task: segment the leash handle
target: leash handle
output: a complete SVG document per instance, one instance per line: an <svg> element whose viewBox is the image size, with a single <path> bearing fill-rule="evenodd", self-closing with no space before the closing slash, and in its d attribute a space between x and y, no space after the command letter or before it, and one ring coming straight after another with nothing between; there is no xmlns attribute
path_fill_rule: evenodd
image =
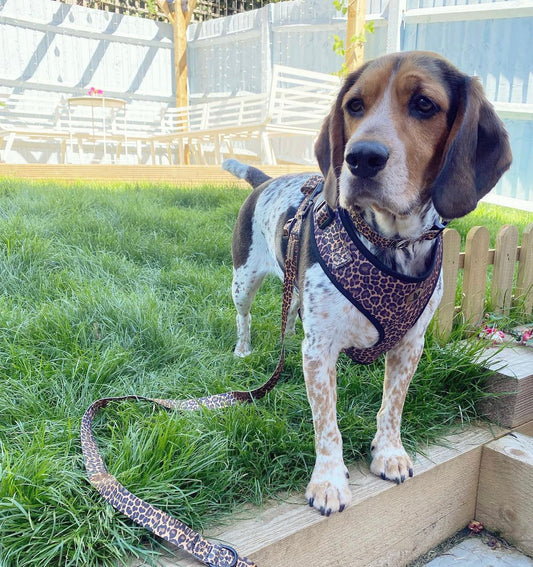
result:
<svg viewBox="0 0 533 567"><path fill-rule="evenodd" d="M93 420L97 413L112 402L130 400L151 402L169 409L187 409L188 401L182 402L175 400L154 399L138 396L125 396L99 399L86 410L81 423L81 442L84 459L89 481L107 502L135 522L171 544L190 554L209 567L257 567L252 561L239 555L231 546L212 543L184 523L129 492L113 475L108 472L95 440L92 428ZM234 405L227 396L221 400L219 396L213 396L215 404Z"/></svg>
<svg viewBox="0 0 533 567"><path fill-rule="evenodd" d="M94 402L86 411L81 420L81 443L84 461L89 481L109 504L135 522L166 541L175 545L209 567L258 567L251 560L241 556L231 546L212 543L184 523L131 493L108 471L95 439L92 427L93 421L98 412L113 402L124 401L145 401L159 405L169 410L196 411L202 408L219 409L260 399L273 389L277 383L282 372L284 360L284 344L287 320L296 280L299 255L299 244L302 222L312 206L312 196L319 191L320 176L311 176L301 189L305 196L292 222L289 230L283 287L282 317L281 326L281 352L279 361L271 377L261 386L251 391L235 391L189 400L158 399L132 395L127 396L103 398Z"/></svg>

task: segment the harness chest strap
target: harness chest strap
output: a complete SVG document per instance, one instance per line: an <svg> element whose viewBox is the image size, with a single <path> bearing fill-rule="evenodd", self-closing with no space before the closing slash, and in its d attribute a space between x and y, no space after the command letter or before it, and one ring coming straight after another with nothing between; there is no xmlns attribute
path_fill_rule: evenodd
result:
<svg viewBox="0 0 533 567"><path fill-rule="evenodd" d="M312 225L312 243L316 249L320 264L324 272L333 284L372 324L378 332L379 339L375 345L364 348L350 347L344 351L357 363L369 364L398 344L408 331L412 328L423 312L433 294L440 276L443 248L440 233L424 240L436 240L433 250L429 268L425 274L419 277L408 276L395 271L386 266L363 245L352 223L354 217L343 209L337 209L326 223L321 215L323 207L319 207L313 216Z"/></svg>
<svg viewBox="0 0 533 567"><path fill-rule="evenodd" d="M111 403L121 401L144 401L156 404L170 410L194 411L202 408L215 409L230 407L242 402L251 402L265 396L277 383L282 371L284 359L284 342L287 320L296 278L299 253L299 243L302 221L312 207L313 192L322 179L318 176L311 176L302 189L305 197L288 230L288 239L283 288L282 319L281 324L281 354L277 366L269 380L253 391L235 391L189 400L178 400L149 398L141 396L127 396L103 398L94 402L86 411L81 422L81 445L89 481L109 504L138 524L149 530L159 537L188 553L209 567L258 567L255 563L245 557L240 556L231 546L212 543L184 523L129 492L107 469L96 442L92 427L94 418L99 411Z"/></svg>

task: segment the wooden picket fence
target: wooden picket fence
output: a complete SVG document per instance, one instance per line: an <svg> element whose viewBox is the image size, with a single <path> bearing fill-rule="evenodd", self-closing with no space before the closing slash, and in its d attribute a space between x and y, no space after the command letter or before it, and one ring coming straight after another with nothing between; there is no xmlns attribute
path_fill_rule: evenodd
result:
<svg viewBox="0 0 533 567"><path fill-rule="evenodd" d="M522 235L521 246L518 246L519 234L517 227L513 225L503 225L497 235L494 249L489 248L490 238L488 228L481 226L473 227L469 232L466 239L465 251L461 253L461 237L455 229L444 230L443 280L444 288L443 297L436 315L439 335L445 338L450 334L455 316L460 316L462 322L472 326L478 325L482 320L488 308L491 313L507 316L514 304L526 315L531 314L533 306L533 223L526 227ZM462 288L460 305L456 305L457 292L460 285L460 270L462 270ZM493 266L489 284L487 278L489 266Z"/></svg>

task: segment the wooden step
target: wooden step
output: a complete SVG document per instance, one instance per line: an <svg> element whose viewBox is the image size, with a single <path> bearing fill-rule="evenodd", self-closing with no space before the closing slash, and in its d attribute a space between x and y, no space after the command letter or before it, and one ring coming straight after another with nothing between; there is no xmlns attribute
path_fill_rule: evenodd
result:
<svg viewBox="0 0 533 567"><path fill-rule="evenodd" d="M260 509L248 509L229 528L207 531L204 536L230 544L261 567L307 567L311 566L332 567L342 565L353 567L404 566L465 526L475 516L479 469L483 445L507 431L481 426L476 426L446 438L438 445L428 447L424 455L415 458L415 476L400 486L381 480L370 473L365 464L350 469L353 504L342 513L326 518L306 505L302 494L293 495L286 501L269 504ZM168 567L198 567L199 563L179 551L176 556L165 558L162 564Z"/></svg>
<svg viewBox="0 0 533 567"><path fill-rule="evenodd" d="M506 346L503 350L496 352L490 348L486 350L487 368L495 370L495 374L489 379L486 387L487 391L499 395L482 401L479 408L489 420L504 427L514 428L533 420L533 348L522 346Z"/></svg>
<svg viewBox="0 0 533 567"><path fill-rule="evenodd" d="M487 444L483 449L476 512L476 519L482 522L487 529L498 533L526 554L533 556L533 436L533 421L522 428Z"/></svg>

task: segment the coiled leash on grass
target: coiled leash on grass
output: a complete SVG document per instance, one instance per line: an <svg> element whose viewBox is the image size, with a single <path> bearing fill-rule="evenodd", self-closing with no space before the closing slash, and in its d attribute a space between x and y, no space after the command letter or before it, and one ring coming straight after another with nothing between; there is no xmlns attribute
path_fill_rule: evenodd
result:
<svg viewBox="0 0 533 567"><path fill-rule="evenodd" d="M283 290L281 332L281 355L276 368L270 379L257 389L250 391L236 391L188 400L157 399L131 395L127 396L104 398L94 402L86 411L81 421L81 443L88 479L106 501L135 522L151 531L158 536L190 554L209 567L257 567L251 560L240 556L231 546L211 543L200 534L179 520L162 511L128 491L107 469L98 448L92 429L93 420L97 413L112 402L129 400L136 401L147 401L171 410L198 410L202 408L215 409L229 407L241 403L260 399L273 389L280 377L284 360L284 342L287 320L296 278L299 252L299 240L302 222L313 205L313 196L322 190L321 176L311 176L302 188L302 192L306 195L295 216L287 227L288 239Z"/></svg>

